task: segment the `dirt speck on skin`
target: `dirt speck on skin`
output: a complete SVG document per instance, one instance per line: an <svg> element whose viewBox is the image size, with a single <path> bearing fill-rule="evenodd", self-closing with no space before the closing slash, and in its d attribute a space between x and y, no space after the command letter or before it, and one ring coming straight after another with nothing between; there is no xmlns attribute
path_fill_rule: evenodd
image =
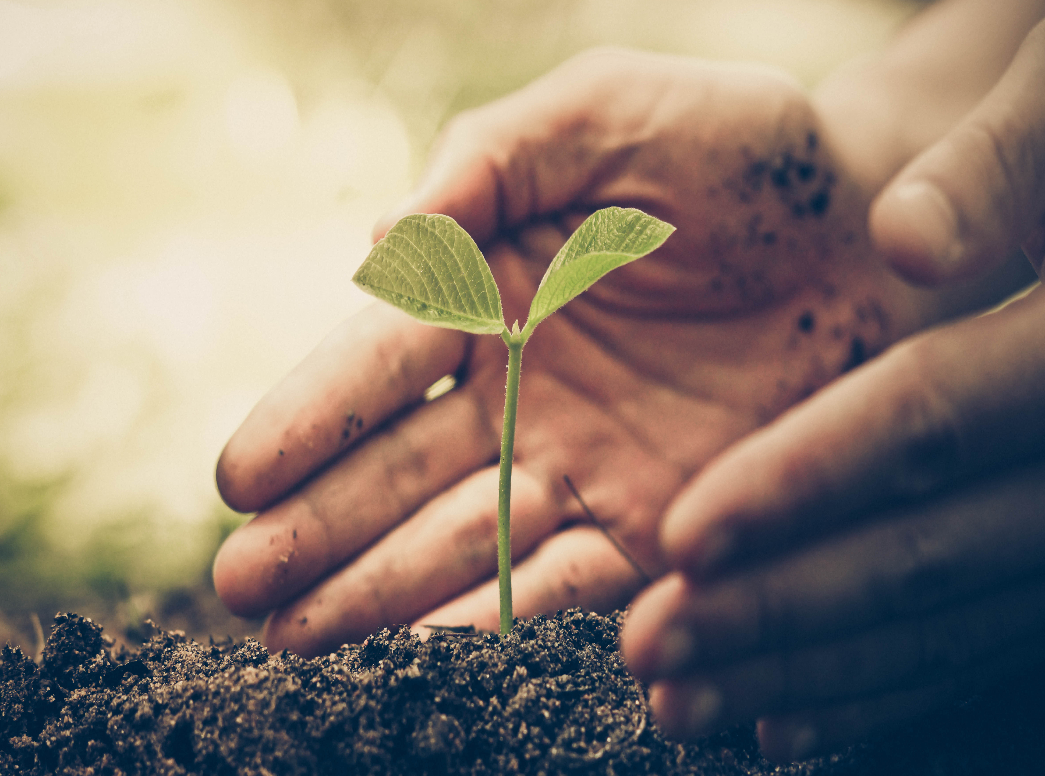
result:
<svg viewBox="0 0 1045 776"><path fill-rule="evenodd" d="M271 655L257 641L201 645L176 632L156 631L137 652L112 652L98 625L77 615L58 615L39 666L10 646L0 651L0 774L165 774L302 774L687 774L754 776L758 774L949 774L1040 774L1045 748L1045 716L1038 701L1045 682L1023 678L1018 686L944 711L891 737L824 758L779 768L760 758L751 725L685 745L665 740L649 715L644 689L627 673L616 648L621 615L604 617L575 610L518 623L508 638L445 632L422 643L406 629L378 632L359 645L347 645L328 656L306 661L288 653Z"/></svg>

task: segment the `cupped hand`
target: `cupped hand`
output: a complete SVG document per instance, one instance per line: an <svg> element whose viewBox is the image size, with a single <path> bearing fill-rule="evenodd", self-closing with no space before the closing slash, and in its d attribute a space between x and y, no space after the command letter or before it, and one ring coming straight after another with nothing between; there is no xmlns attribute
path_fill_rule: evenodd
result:
<svg viewBox="0 0 1045 776"><path fill-rule="evenodd" d="M630 668L651 684L651 703L668 733L688 737L711 732L735 722L761 718L759 735L766 756L794 760L838 747L912 719L941 704L961 699L1017 670L1039 665L1045 624L1045 355L1045 292L1040 288L1002 311L937 330L902 343L723 453L670 508L661 533L671 572L635 601L621 640Z"/></svg>
<svg viewBox="0 0 1045 776"><path fill-rule="evenodd" d="M651 683L651 701L663 726L678 737L709 733L733 722L758 718L762 751L775 759L795 759L830 750L912 720L934 707L960 699L1020 670L1040 670L1045 612L1045 297L1041 286L998 312L950 325L906 340L729 449L706 467L669 507L660 536L670 572L636 600L622 636L622 648L633 671ZM1022 242L1040 274L1043 249L1037 234L1045 205L1045 117L1040 86L1045 75L1045 22L1033 31L1000 84L968 118L911 164L880 196L870 219L882 256L914 278L936 281L987 269L997 255ZM950 212L942 233L939 220L917 218L912 198ZM1014 153L1039 164L1012 164Z"/></svg>
<svg viewBox="0 0 1045 776"><path fill-rule="evenodd" d="M834 147L802 91L774 72L656 56L601 51L577 58L521 91L452 121L416 194L399 212L443 212L456 218L483 246L501 290L508 322L522 317L550 258L585 214L608 204L639 207L677 226L677 232L653 255L615 271L540 326L524 351L513 479L512 551L515 611L520 617L577 605L601 611L625 604L646 580L590 520L563 480L568 476L601 524L653 578L667 568L656 539L660 517L688 480L722 449L921 324L932 315L920 295L896 279L872 253L863 227L870 194L837 163ZM229 442L218 464L218 486L231 507L260 513L230 536L215 561L215 587L233 612L270 613L264 634L268 645L314 655L396 622L496 628L496 470L507 354L501 339L427 327L379 304L345 323L259 404ZM457 389L429 403L421 400L426 387L445 374L457 374ZM377 227L378 237L395 221L395 214Z"/></svg>

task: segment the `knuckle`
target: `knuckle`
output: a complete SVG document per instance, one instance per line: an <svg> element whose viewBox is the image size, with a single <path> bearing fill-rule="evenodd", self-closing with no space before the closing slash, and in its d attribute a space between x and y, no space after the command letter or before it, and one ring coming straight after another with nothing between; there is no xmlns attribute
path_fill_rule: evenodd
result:
<svg viewBox="0 0 1045 776"><path fill-rule="evenodd" d="M545 578L549 595L548 599L553 602L555 607L563 609L581 605L582 592L585 586L584 574L580 564L570 557L566 557L550 569Z"/></svg>
<svg viewBox="0 0 1045 776"><path fill-rule="evenodd" d="M547 553L543 559L548 596L544 599L552 609L578 606L596 611L621 607L622 586L612 564L593 562L592 549L605 540L595 528L568 528L546 549ZM612 551L607 545L600 548L608 558Z"/></svg>
<svg viewBox="0 0 1045 776"><path fill-rule="evenodd" d="M420 440L414 439L406 433L399 433L394 439L394 443L387 452L387 464L382 469L385 493L392 504L391 511L395 514L406 515L413 512L417 505L420 489L426 481L431 468L432 461L428 451Z"/></svg>
<svg viewBox="0 0 1045 776"><path fill-rule="evenodd" d="M967 128L969 141L976 154L970 158L981 159L980 179L986 184L982 189L988 198L987 205L990 213L1006 231L1015 225L1019 215L1019 207L1025 187L1023 183L1025 171L1034 169L1033 159L1036 155L1020 116L1014 112L1005 112L993 116L990 122L982 121L972 124Z"/></svg>
<svg viewBox="0 0 1045 776"><path fill-rule="evenodd" d="M902 522L895 525L893 552L896 559L895 576L890 592L881 602L886 615L902 614L930 609L946 599L954 586L954 576L945 542L932 530L920 523Z"/></svg>
<svg viewBox="0 0 1045 776"><path fill-rule="evenodd" d="M906 496L921 496L933 491L956 476L966 456L962 430L956 407L937 375L942 371L936 366L939 359L934 341L927 337L908 342L895 349L890 357L897 386L889 400L887 420L900 434L899 446L888 478L895 493Z"/></svg>
<svg viewBox="0 0 1045 776"><path fill-rule="evenodd" d="M408 380L408 370L403 352L401 341L397 338L393 341L382 341L376 345L374 353L374 372L382 376L386 391L393 395L399 395Z"/></svg>

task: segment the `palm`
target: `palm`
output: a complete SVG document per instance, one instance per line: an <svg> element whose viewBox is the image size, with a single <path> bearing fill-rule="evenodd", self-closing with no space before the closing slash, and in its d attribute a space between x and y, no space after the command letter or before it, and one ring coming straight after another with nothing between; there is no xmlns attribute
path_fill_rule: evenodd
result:
<svg viewBox="0 0 1045 776"><path fill-rule="evenodd" d="M717 452L916 326L915 298L872 258L863 232L866 196L835 162L803 96L775 78L745 73L739 80L696 71L681 80L703 79L692 99L632 105L639 125L617 114L602 119L631 127L643 142L593 152L587 135L572 139L581 172L537 163L527 181L546 202L530 212L518 211L505 181L474 182L476 203L498 185L505 200L499 233L486 222L468 223L479 206L462 205L461 221L489 245L485 251L497 278L508 322L523 317L549 259L584 212L608 203L640 207L679 228L655 254L615 271L539 326L524 352L513 481L514 612L520 616L577 605L601 610L624 605L645 581L597 527L591 525L563 479L568 476L599 521L651 576L662 572L656 541L658 520L679 489ZM496 628L496 461L504 399L505 347L498 337L473 337L412 323L399 325L396 342L411 342L416 359L425 347L457 354L458 391L404 415L232 537L215 567L219 589L234 587L222 574L235 567L252 586L241 611L280 607L267 627L270 643L312 654L396 621ZM314 357L314 372L350 375L352 366L326 367L351 349ZM680 79L655 72L636 75L659 86L640 93L670 94ZM302 456L323 449L314 420L301 445ZM347 407L315 389L313 404L330 403L327 423ZM601 99L598 91L581 84L589 102ZM371 349L391 348L372 338Z"/></svg>

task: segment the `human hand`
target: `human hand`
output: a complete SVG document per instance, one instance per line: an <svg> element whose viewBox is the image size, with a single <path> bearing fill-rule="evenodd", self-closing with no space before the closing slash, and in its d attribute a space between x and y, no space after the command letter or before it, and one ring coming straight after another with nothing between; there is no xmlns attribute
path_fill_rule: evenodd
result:
<svg viewBox="0 0 1045 776"><path fill-rule="evenodd" d="M626 603L644 581L584 515L562 480L567 474L603 524L653 577L664 569L654 530L667 504L716 452L924 322L921 298L872 256L863 225L869 194L835 162L833 145L801 90L774 72L664 57L604 52L578 58L521 91L452 123L409 210L453 215L484 246L510 320L523 314L550 258L582 216L607 204L639 207L678 227L662 250L612 273L545 323L527 347L516 432L512 522L515 612L522 616L576 605L603 611ZM270 647L316 654L395 622L496 626L496 469L506 356L501 340L430 328L378 305L349 321L260 403L226 447L218 466L218 487L233 508L262 511L227 540L215 561L214 582L226 605L239 614L271 612L264 636ZM425 387L448 372L460 376L457 390L428 404L419 402Z"/></svg>
<svg viewBox="0 0 1045 776"><path fill-rule="evenodd" d="M1045 20L1033 28L1000 81L954 130L911 162L878 196L871 210L870 229L877 245L897 271L915 281L934 284L977 275L1002 262L1020 244L1040 276L1045 252L1045 94Z"/></svg>
<svg viewBox="0 0 1045 776"><path fill-rule="evenodd" d="M758 718L763 753L775 759L797 759L833 749L904 722L1039 663L1045 613L1045 298L1041 287L997 313L951 325L904 342L736 445L709 464L668 510L660 538L673 571L636 600L622 635L622 650L635 673L651 683L651 702L664 728L679 737L707 733L736 721ZM1045 28L1037 26L999 86L968 119L919 159L880 198L871 220L885 256L912 275L930 281L986 268L992 256L1024 240L1045 206L1045 167L999 162L1018 147L1028 159L1045 160ZM960 250L938 251L933 221L908 219L901 185L928 175L958 213ZM1040 274L1044 244L1028 252Z"/></svg>

